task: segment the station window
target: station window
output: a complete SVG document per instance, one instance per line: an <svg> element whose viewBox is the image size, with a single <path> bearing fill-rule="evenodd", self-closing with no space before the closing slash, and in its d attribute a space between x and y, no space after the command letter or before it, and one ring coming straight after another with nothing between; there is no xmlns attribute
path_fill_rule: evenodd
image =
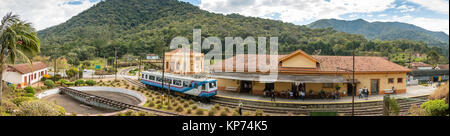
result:
<svg viewBox="0 0 450 136"><path fill-rule="evenodd" d="M403 78L398 78L397 81L399 83L403 83Z"/></svg>
<svg viewBox="0 0 450 136"><path fill-rule="evenodd" d="M333 83L324 83L323 86L323 88L333 88Z"/></svg>
<svg viewBox="0 0 450 136"><path fill-rule="evenodd" d="M391 84L394 83L394 78L390 78L387 80L389 81L387 82Z"/></svg>

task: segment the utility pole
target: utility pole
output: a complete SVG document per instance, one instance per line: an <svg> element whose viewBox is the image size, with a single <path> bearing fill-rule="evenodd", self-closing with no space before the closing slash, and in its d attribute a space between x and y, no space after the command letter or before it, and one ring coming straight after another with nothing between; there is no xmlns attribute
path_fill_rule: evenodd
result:
<svg viewBox="0 0 450 136"><path fill-rule="evenodd" d="M142 61L142 57L140 57L139 60L138 75L138 80L141 74L141 67Z"/></svg>
<svg viewBox="0 0 450 136"><path fill-rule="evenodd" d="M55 54L54 61L54 75L52 76L56 76L57 66L57 62L56 64L57 58L57 51L56 53L57 48L55 46L54 51L54 56Z"/></svg>
<svg viewBox="0 0 450 136"><path fill-rule="evenodd" d="M352 83L352 91L353 89L352 94L352 116L354 116L355 100L356 85L355 84L355 48L353 51L353 69L352 74L353 72Z"/></svg>
<svg viewBox="0 0 450 136"><path fill-rule="evenodd" d="M117 50L115 46L114 50L115 54L115 80L117 80L118 64L117 63Z"/></svg>

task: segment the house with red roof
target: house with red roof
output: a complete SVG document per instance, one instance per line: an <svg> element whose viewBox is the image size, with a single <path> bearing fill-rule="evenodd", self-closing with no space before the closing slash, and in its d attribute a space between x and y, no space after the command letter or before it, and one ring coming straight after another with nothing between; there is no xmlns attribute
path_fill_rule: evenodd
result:
<svg viewBox="0 0 450 136"><path fill-rule="evenodd" d="M8 65L8 66L5 73L4 74L4 80L8 83L17 84L18 87L22 88L35 83L41 80L42 77L48 73L49 67L48 65L42 62L34 62L31 64L24 64Z"/></svg>

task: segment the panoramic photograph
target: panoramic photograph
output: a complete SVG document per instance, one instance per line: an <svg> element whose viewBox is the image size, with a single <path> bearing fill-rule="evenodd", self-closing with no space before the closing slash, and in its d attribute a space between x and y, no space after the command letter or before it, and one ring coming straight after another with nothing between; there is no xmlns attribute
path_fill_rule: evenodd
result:
<svg viewBox="0 0 450 136"><path fill-rule="evenodd" d="M263 116L257 120L273 117L309 118L313 116L375 116L379 117L396 116L441 116L449 118L449 0L316 0L157 0L0 0L0 110L0 122L5 119L20 119L27 115L33 118L63 116L67 117L78 116L93 118L103 116L124 118L135 116L164 119L168 116L182 116L184 121L177 124L179 130L188 131L202 130L212 132L243 125L236 122L214 124L210 122L199 123L196 117L216 116L215 118L234 116L244 120L246 116ZM256 121L247 123L254 126L251 130L263 131L284 124Z"/></svg>

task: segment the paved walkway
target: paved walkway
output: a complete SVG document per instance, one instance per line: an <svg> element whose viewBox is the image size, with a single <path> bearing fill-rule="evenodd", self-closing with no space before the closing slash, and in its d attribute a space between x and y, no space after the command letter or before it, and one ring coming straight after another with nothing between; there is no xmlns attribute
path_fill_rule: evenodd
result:
<svg viewBox="0 0 450 136"><path fill-rule="evenodd" d="M407 89L407 93L392 95L390 95L396 98L404 98L431 94L436 88L434 87L426 87L422 86L418 85L420 86L408 86ZM238 98L243 99L258 100L267 101L271 101L271 97L264 97L260 95L254 95L246 93L238 93L223 91L219 91L218 94L219 98L221 96ZM337 100L325 99L305 99L304 101L300 99L296 99L276 98L277 103L278 102L310 102L319 103L324 102L322 103L337 102L352 102L352 96L348 96ZM355 102L371 101L382 100L384 95L371 95L367 100L365 99L361 99L360 100L358 96L355 96Z"/></svg>

